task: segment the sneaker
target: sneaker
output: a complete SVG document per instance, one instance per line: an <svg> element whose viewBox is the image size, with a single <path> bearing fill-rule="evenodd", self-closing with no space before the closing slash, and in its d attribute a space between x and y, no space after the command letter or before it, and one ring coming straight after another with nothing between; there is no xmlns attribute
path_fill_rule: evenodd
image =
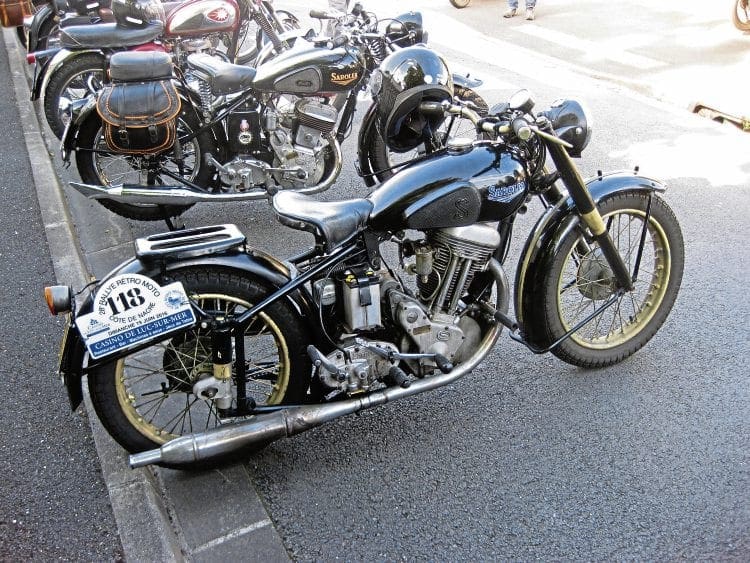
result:
<svg viewBox="0 0 750 563"><path fill-rule="evenodd" d="M525 19L531 21L533 21L535 18L534 13L534 9L532 8L528 8L526 11L526 15Z"/></svg>
<svg viewBox="0 0 750 563"><path fill-rule="evenodd" d="M503 15L504 18L511 18L515 16L517 11L515 8L511 8L507 10Z"/></svg>

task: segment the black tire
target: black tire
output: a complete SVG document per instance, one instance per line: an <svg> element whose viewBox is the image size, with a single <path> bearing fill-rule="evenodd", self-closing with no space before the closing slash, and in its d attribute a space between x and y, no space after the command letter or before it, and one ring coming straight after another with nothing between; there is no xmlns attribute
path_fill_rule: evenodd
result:
<svg viewBox="0 0 750 563"><path fill-rule="evenodd" d="M750 6L748 0L736 0L734 9L732 15L732 20L736 28L744 32L750 32Z"/></svg>
<svg viewBox="0 0 750 563"><path fill-rule="evenodd" d="M93 405L102 424L117 442L131 454L156 448L173 438L219 425L214 404L198 398L190 392L195 381L211 375L210 329L195 328L121 359L96 368L89 374L88 383ZM308 339L298 315L287 303L279 301L269 307L247 327L245 342L245 356L248 363L248 396L253 396L259 404L301 404L304 400L310 383L311 363L306 353ZM181 281L189 295L194 297L203 310L238 314L267 296L271 291L247 274L214 268L201 267L184 270L172 275L171 281Z"/></svg>
<svg viewBox="0 0 750 563"><path fill-rule="evenodd" d="M140 176L150 170L157 170L162 167L167 167L174 172L178 172L177 164L173 160L173 153L171 149L159 155L141 156L131 156L109 152L103 134L101 119L96 112L92 112L81 125L78 137L76 152L76 162L78 173L84 183L108 186L125 183L142 185L146 183ZM215 153L216 145L213 135L207 131L181 145L185 162L184 177L191 182L203 187L209 186L213 175L213 169L204 162L203 154ZM176 217L193 205L166 205L127 203L106 199L99 199L98 202L111 211L126 218L143 221L165 220L170 217ZM182 138L188 133L198 129L200 123L194 112L187 104L183 104L183 109L177 121L177 135ZM160 176L157 173L153 180L156 185L175 184L177 181L166 175Z"/></svg>
<svg viewBox="0 0 750 563"><path fill-rule="evenodd" d="M369 146L367 150L370 158L377 181L382 182L393 176L399 169L398 164L408 162L427 153L427 148L424 144L411 151L400 153L393 152L387 146L385 140L379 133L379 128L376 127L369 139ZM448 139L463 136L476 137L475 128L469 120L457 118L453 121L449 116L438 133L441 137L435 141L438 146L444 146ZM482 116L486 116L488 112L488 106L485 100L473 89L456 86L453 91L455 97L472 104L477 112Z"/></svg>
<svg viewBox="0 0 750 563"><path fill-rule="evenodd" d="M651 213L637 279L633 291L625 294L611 306L553 349L554 355L573 365L590 368L606 367L620 362L642 348L659 330L672 308L679 290L684 266L684 243L680 227L674 213L660 197L653 195ZM548 347L575 326L611 296L615 284L613 275L596 244L585 242L580 227L572 225L562 240L544 275L541 294L529 304L530 310L524 312L533 341ZM640 192L624 192L605 198L598 206L613 240L632 275L650 195Z"/></svg>
<svg viewBox="0 0 750 563"><path fill-rule="evenodd" d="M459 9L465 8L469 5L471 0L450 0L450 3L455 7Z"/></svg>
<svg viewBox="0 0 750 563"><path fill-rule="evenodd" d="M99 90L102 84L104 75L105 59L103 55L95 53L86 53L58 67L50 78L44 93L44 108L45 116L51 130L58 138L62 138L68 118L64 110L67 102L83 98Z"/></svg>

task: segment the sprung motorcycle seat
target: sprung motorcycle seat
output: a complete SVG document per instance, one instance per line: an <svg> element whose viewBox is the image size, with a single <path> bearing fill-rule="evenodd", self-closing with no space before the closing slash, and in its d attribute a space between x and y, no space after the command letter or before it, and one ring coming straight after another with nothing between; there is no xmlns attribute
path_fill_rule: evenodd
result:
<svg viewBox="0 0 750 563"><path fill-rule="evenodd" d="M195 70L197 75L208 83L213 94L221 95L235 93L246 89L251 86L256 74L256 69L246 66L229 63L207 54L201 53L195 53L188 56L188 65Z"/></svg>
<svg viewBox="0 0 750 563"><path fill-rule="evenodd" d="M70 26L62 28L60 34L60 43L63 48L73 49L88 48L114 48L135 46L150 42L162 35L164 27L162 22L154 21L142 28L128 28L112 23Z"/></svg>
<svg viewBox="0 0 750 563"><path fill-rule="evenodd" d="M272 204L279 220L283 224L292 228L313 233L318 241L325 242L327 251L332 250L364 228L371 212L373 205L369 200L362 198L330 202L319 201L307 195L289 191L281 191L274 196Z"/></svg>

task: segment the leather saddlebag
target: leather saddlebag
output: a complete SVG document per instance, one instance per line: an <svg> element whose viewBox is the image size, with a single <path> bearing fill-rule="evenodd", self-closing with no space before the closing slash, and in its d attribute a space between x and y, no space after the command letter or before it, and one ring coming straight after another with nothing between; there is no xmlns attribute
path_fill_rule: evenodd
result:
<svg viewBox="0 0 750 563"><path fill-rule="evenodd" d="M113 152L142 155L158 153L173 147L176 135L176 121L181 109L180 97L171 79L171 60L166 53L144 52L130 52L113 54L110 63L110 76L112 83L101 90L97 102L97 111L103 121L105 141Z"/></svg>
<svg viewBox="0 0 750 563"><path fill-rule="evenodd" d="M31 0L0 0L0 22L3 27L15 27L22 26L24 17L30 16L34 14L34 6Z"/></svg>

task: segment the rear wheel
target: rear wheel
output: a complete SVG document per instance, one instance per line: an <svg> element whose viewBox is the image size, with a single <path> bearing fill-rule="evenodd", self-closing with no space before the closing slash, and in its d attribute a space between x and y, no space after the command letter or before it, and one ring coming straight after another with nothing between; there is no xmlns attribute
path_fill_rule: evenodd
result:
<svg viewBox="0 0 750 563"><path fill-rule="evenodd" d="M583 367L605 367L619 362L636 352L652 338L666 319L675 301L680 286L684 263L684 244L680 228L674 213L661 198L637 192L613 195L599 204L599 209L613 241L630 272L634 273L650 196L652 200L637 277L633 291L625 293L613 305L591 320L553 350L554 354L568 363ZM530 322L528 329L543 346L551 345L596 310L613 295L616 287L614 276L597 244L593 242L575 225L563 238L542 282L543 292L531 305L532 310L524 315Z"/></svg>
<svg viewBox="0 0 750 563"><path fill-rule="evenodd" d="M96 112L92 112L81 125L76 151L76 163L79 174L84 183L106 186L121 184L132 184L144 186L174 185L179 182L163 172L166 170L202 187L210 186L213 170L203 159L204 154L216 152L215 141L211 133L207 131L189 140L182 141L182 170L176 160L172 149L157 155L129 155L111 152L105 140L101 120ZM146 221L162 220L179 215L193 205L160 205L145 203L127 203L106 199L98 199L102 205L117 214L130 219ZM177 136L182 139L199 128L199 122L192 110L184 106L177 122Z"/></svg>
<svg viewBox="0 0 750 563"><path fill-rule="evenodd" d="M410 151L398 153L391 150L386 146L385 139L379 134L373 134L370 138L370 145L368 150L376 178L381 182L393 176L401 166L410 162L446 145L447 141L452 138L463 137L475 138L477 135L474 125L467 119L449 116L435 133L433 139L432 146L422 144ZM488 112L488 106L485 100L476 92L469 88L455 87L454 97L465 102L482 116L486 116Z"/></svg>
<svg viewBox="0 0 750 563"><path fill-rule="evenodd" d="M96 53L87 53L67 62L58 68L50 78L44 93L44 109L46 119L52 131L58 138L62 138L68 119L66 108L73 102L96 92L102 87L106 62L104 56Z"/></svg>
<svg viewBox="0 0 750 563"><path fill-rule="evenodd" d="M736 0L735 7L732 16L733 23L737 29L746 32L750 31L750 2L747 0Z"/></svg>
<svg viewBox="0 0 750 563"><path fill-rule="evenodd" d="M211 329L195 328L93 370L89 377L89 387L93 404L102 423L115 440L131 453L156 448L170 440L189 433L203 431L225 423L213 401L199 398L192 392L196 383L212 376ZM244 341L247 397L252 397L258 405L298 404L304 400L310 382L311 364L306 352L307 337L296 312L285 303L280 301L265 309L246 327ZM212 315L237 316L268 295L269 290L249 276L216 269L196 268L174 274L171 281L181 281L187 292L202 310ZM233 368L233 407L236 407L236 372Z"/></svg>

